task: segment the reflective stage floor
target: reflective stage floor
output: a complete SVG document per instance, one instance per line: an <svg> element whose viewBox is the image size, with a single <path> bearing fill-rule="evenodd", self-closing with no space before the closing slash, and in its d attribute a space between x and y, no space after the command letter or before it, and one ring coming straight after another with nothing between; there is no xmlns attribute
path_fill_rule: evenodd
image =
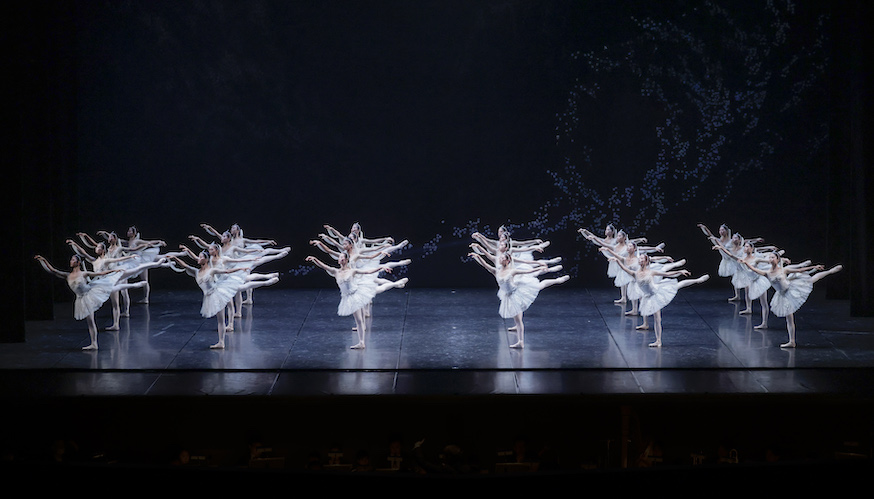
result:
<svg viewBox="0 0 874 499"><path fill-rule="evenodd" d="M61 439L76 439L81 463L146 463L168 473L180 449L204 457L205 469L251 469L253 462L287 471L308 469L314 455L323 471L332 447L344 450L340 469L350 470L357 452L368 449L377 468L384 467L389 438L398 437L407 453L421 440L436 461L447 443L461 446L479 474L513 470L512 449L520 439L538 451L538 469L571 473L636 469L655 444L662 471L661 478L689 480L690 459L717 467L728 448L738 451L740 463L766 464L777 455L798 465L782 470L754 468L750 473L793 479L823 473L823 460L838 455L866 456L864 473L852 468L851 477L868 475L874 431L874 318L850 317L848 302L825 300L819 289L797 314L798 348L779 348L787 339L784 319L771 316L768 330L754 330L761 318L757 303L752 316L737 315L743 304L728 303L729 288L684 288L663 311L663 347L650 348L654 332L635 329L641 318L624 316L617 289L549 288L525 314L525 349L510 349L517 335L506 330L513 322L499 318L495 289L393 289L376 297L365 350L349 349L356 340L352 317L337 317L337 289L259 289L220 351L208 348L217 341L216 320L200 318L200 291L153 290L150 305L134 304L118 332L100 331L98 352L80 350L89 343L86 325L71 318L71 303L56 304L55 320L28 323L26 343L0 344L0 389L4 402L2 446L30 459ZM253 441L270 448L270 459L249 459ZM110 323L108 305L96 317L101 328ZM27 468L20 476L42 475L44 468ZM33 441L40 449L22 449ZM836 473L846 480L847 467ZM320 483L321 475L306 477Z"/></svg>
<svg viewBox="0 0 874 499"><path fill-rule="evenodd" d="M816 293L796 315L798 348L779 348L788 339L784 319L770 315L768 330L753 329L762 319L756 302L752 316L737 315L744 305L729 301L727 289L684 289L663 312L663 347L649 348L654 332L636 330L641 318L625 316L616 289L551 288L543 292L525 315L525 349L510 349L517 336L507 330L513 321L500 319L494 289L409 289L384 292L375 299L365 350L350 349L357 339L352 318L336 316L337 290L258 290L253 305L246 305L223 351L208 348L217 341L216 320L199 317L200 294L196 291L153 291L150 305L132 304L129 318L122 318L119 332L99 332L99 352L80 351L89 342L86 323L72 320L70 303L57 304L55 320L28 323L26 343L0 345L1 390L5 395L46 396L109 395L140 396L257 395L280 396L344 395L619 394L702 394L845 393L867 397L874 386L869 375L874 364L874 318L852 318L846 302L826 300ZM100 328L111 324L107 304L96 316Z"/></svg>

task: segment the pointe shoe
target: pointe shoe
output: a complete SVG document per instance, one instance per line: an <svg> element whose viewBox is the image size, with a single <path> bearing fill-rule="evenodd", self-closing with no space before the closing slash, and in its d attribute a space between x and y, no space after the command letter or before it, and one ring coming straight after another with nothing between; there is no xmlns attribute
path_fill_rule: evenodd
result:
<svg viewBox="0 0 874 499"><path fill-rule="evenodd" d="M359 342L359 343L350 347L352 349L365 349L365 345L364 342Z"/></svg>
<svg viewBox="0 0 874 499"><path fill-rule="evenodd" d="M658 348L662 346L661 342L660 341L656 341L656 342L651 343L647 346Z"/></svg>
<svg viewBox="0 0 874 499"><path fill-rule="evenodd" d="M92 344L81 348L84 351L94 351L98 350L98 348L97 344Z"/></svg>
<svg viewBox="0 0 874 499"><path fill-rule="evenodd" d="M224 342L220 342L210 346L210 349L224 349L225 347Z"/></svg>
<svg viewBox="0 0 874 499"><path fill-rule="evenodd" d="M520 349L524 348L524 345L522 341L520 341L509 346L511 347L509 348Z"/></svg>
<svg viewBox="0 0 874 499"><path fill-rule="evenodd" d="M795 348L796 346L796 342L792 341L785 343L780 345L780 348Z"/></svg>

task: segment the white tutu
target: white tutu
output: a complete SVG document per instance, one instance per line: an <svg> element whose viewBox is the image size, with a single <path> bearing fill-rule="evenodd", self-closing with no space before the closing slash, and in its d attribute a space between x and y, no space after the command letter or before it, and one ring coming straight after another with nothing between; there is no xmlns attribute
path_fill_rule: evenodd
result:
<svg viewBox="0 0 874 499"><path fill-rule="evenodd" d="M642 316L650 316L659 311L672 301L676 295L678 290L678 280L671 278L663 278L657 281L657 282L651 278L643 281L637 281L637 286L641 294L639 306L639 311Z"/></svg>
<svg viewBox="0 0 874 499"><path fill-rule="evenodd" d="M779 279L786 276L779 276L775 278L769 278L771 285L776 291L770 302L770 309L777 317L785 317L796 312L806 301L813 289L813 284L809 276L798 273L796 278L788 279Z"/></svg>
<svg viewBox="0 0 874 499"><path fill-rule="evenodd" d="M120 272L113 272L113 273L93 278L82 277L72 282L67 281L70 288L76 295L74 305L74 318L77 320L82 320L100 308L109 298L121 274Z"/></svg>
<svg viewBox="0 0 874 499"><path fill-rule="evenodd" d="M209 276L204 279L198 278L197 281L202 290L204 295L201 309L201 313L203 317L207 318L215 316L219 312L232 300L238 291L246 282L244 278L236 273Z"/></svg>
<svg viewBox="0 0 874 499"><path fill-rule="evenodd" d="M374 279L369 275L347 277L342 280L338 272L336 278L341 295L341 299L338 308L337 314L340 316L348 316L359 310L372 301L375 296L378 287Z"/></svg>
<svg viewBox="0 0 874 499"><path fill-rule="evenodd" d="M505 279L498 279L499 289L497 293L500 300L499 315L504 318L511 318L527 310L539 294L540 287L539 280L531 274L518 274Z"/></svg>

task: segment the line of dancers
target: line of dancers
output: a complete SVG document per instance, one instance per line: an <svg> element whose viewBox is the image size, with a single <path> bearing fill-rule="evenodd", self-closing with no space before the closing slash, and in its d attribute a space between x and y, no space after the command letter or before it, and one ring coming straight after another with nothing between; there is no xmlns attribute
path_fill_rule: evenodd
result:
<svg viewBox="0 0 874 499"><path fill-rule="evenodd" d="M235 224L227 231L220 233L210 226L202 224L207 233L220 239L216 242L208 242L194 235L188 237L202 249L198 254L182 244L176 252L160 253L160 248L167 246L163 240L144 240L133 225L127 230L127 239L120 239L115 232L99 231L96 235L104 240L99 242L87 234L78 233L81 244L72 239L66 240L74 252L69 264L70 271L58 270L39 254L34 257L47 272L65 280L76 297L74 303L74 319L87 321L91 342L82 350L98 350L98 342L94 314L107 300L112 302L113 324L106 330L119 330L119 317L128 317L130 300L128 290L141 287L146 292L142 303L148 303L149 290L148 269L168 268L191 275L203 292L201 315L206 318L217 317L218 342L210 346L214 349L225 348L225 333L233 330L233 318L241 316L242 292L278 283L279 274L257 274L251 271L259 265L287 256L291 248L265 248L261 245L276 245L272 240L254 240L245 238L239 226ZM85 262L92 266L92 270L86 270ZM185 258L193 260L196 264L186 263ZM251 304L251 293L247 301Z"/></svg>
<svg viewBox="0 0 874 499"><path fill-rule="evenodd" d="M225 348L225 333L233 331L234 318L241 316L243 304L253 304L253 290L278 283L279 273L261 274L252 271L259 266L288 256L290 248L275 248L274 240L245 238L237 223L222 233L210 225L201 224L202 229L216 240L210 241L194 234L188 237L199 249L198 253L181 243L179 251L160 253L166 242L142 239L135 226L128 229L126 240L109 231L98 231L99 242L85 233L76 234L80 241L66 240L73 251L68 271L58 270L39 254L35 258L47 272L66 280L75 297L74 318L87 321L91 342L84 350L98 349L94 313L107 301L111 301L113 322L106 330L119 330L119 318L130 316L129 289L144 289L143 303L149 303L148 270L165 267L192 276L204 294L200 314L206 318L217 317L218 340L211 348ZM739 314L752 315L752 301L760 301L763 321L755 328L767 329L769 313L786 318L789 341L780 346L788 349L796 346L794 313L804 304L817 281L842 269L841 264L828 269L807 261L793 265L777 247L760 245L762 238L745 239L722 224L716 237L704 224L697 225L722 257L717 272L720 277L730 277L735 293L729 301L739 300L742 289L747 306ZM653 317L655 338L649 347L663 346L661 312L682 288L707 281L710 274L686 279L690 271L680 268L687 262L664 255L665 243L648 247L646 238L632 238L611 224L605 228L603 238L582 227L577 231L600 250L608 261L607 274L621 292L616 304L632 303L626 315L643 317L636 329L649 329L649 317ZM394 269L409 265L411 260L383 261L409 245L407 239L395 244L393 237L366 238L357 221L346 235L330 226L309 243L331 257L337 266L328 265L312 255L305 258L334 278L341 294L337 315L353 317L357 340L352 349L364 349L374 297L390 289L406 287L408 278L387 279ZM501 226L496 240L475 232L468 257L490 272L498 284L499 316L515 321L508 330L518 336L511 348L524 348L524 314L544 288L567 282L569 275L541 278L562 271L561 257L534 259L534 252L542 253L551 243L540 239L514 240L505 226ZM770 302L767 298L769 289L775 289Z"/></svg>
<svg viewBox="0 0 874 499"><path fill-rule="evenodd" d="M696 278L678 280L677 277L690 275L690 271L683 269L676 270L687 262L683 259L675 261L669 256L653 254L663 252L665 247L664 243L654 246L640 246L647 242L646 238L631 238L622 230L617 231L611 223L605 228L604 237L595 236L592 232L582 227L577 231L598 247L608 260L607 276L614 278L614 285L621 289L621 297L614 302L619 304L632 303L632 309L624 313L634 316L639 315L643 317L643 323L635 327L640 330L649 329L647 317L653 317L655 340L648 345L652 347L662 347L662 329L661 310L671 302L679 290L690 285L699 284L709 279L709 273Z"/></svg>
<svg viewBox="0 0 874 499"><path fill-rule="evenodd" d="M329 275L335 278L341 297L337 312L339 316L350 316L354 318L358 341L350 348L355 349L364 349L367 326L367 318L371 316L372 302L376 295L393 288L404 288L409 278L403 278L393 281L381 277L381 273L391 273L392 269L408 265L412 261L408 259L383 263L383 259L388 258L393 253L407 246L409 242L405 240L395 244L392 237L365 238L359 222L354 222L348 235L344 235L329 225L325 225L326 233L319 234L317 239L311 240L310 244L320 249L337 262L337 267L330 266L313 256L308 256L305 260L323 269Z"/></svg>
<svg viewBox="0 0 874 499"><path fill-rule="evenodd" d="M560 257L543 260L537 260L533 258L534 251L541 252L551 243L539 239L520 241L512 240L506 227L502 226L498 230L498 239L489 239L476 231L472 236L475 242L470 244L471 252L467 255L492 274L498 284L499 314L504 319L512 318L515 324L508 330L517 334L517 341L510 348L524 348L524 331L523 314L536 299L540 291L550 286L563 283L570 279L567 274L556 278L538 279L542 274L561 272Z"/></svg>
<svg viewBox="0 0 874 499"><path fill-rule="evenodd" d="M842 265L837 265L827 270L821 265L812 265L809 260L794 264L784 256L785 252L773 246L755 246L755 244L764 241L760 238L744 239L739 233L732 233L727 224L720 225L717 237L703 224L697 225L711 242L713 250L719 251L722 258L719 265L718 274L722 277L730 277L735 294L729 301L739 300L740 291L744 291L746 307L740 314L752 314L752 300L760 300L762 312L762 323L755 327L761 329L767 328L769 310L779 317L785 317L788 331L788 342L781 344L781 348L793 348L797 346L794 315L806 301L812 291L814 283L843 269ZM767 297L768 289L773 289L774 293L769 303Z"/></svg>

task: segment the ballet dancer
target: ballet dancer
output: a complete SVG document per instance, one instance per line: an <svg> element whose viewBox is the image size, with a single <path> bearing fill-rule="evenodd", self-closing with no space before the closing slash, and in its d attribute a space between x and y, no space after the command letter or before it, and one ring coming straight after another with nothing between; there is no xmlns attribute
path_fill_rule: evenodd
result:
<svg viewBox="0 0 874 499"><path fill-rule="evenodd" d="M196 256L198 267L191 266L175 256L171 257L177 266L193 277L203 293L201 314L204 318L217 317L217 324L218 342L210 346L211 349L224 349L227 329L225 318L225 310L239 290L252 289L275 284L279 279L277 273L265 274L253 274L248 267L221 268L214 266L210 263L210 256L205 250Z"/></svg>
<svg viewBox="0 0 874 499"><path fill-rule="evenodd" d="M842 265L837 265L826 271L822 265L804 266L800 264L794 265L784 265L782 257L776 253L768 253L767 259L770 266L769 270L763 270L756 267L744 260L744 265L756 274L767 277L771 286L775 291L770 303L770 310L777 316L786 318L789 341L779 346L783 348L796 348L796 329L794 314L806 301L812 291L814 284L823 278L842 270Z"/></svg>
<svg viewBox="0 0 874 499"><path fill-rule="evenodd" d="M130 226L127 230L127 240L121 240L122 245L128 248L125 252L140 255L140 263L146 263L154 261L160 258L160 248L166 246L166 242L162 240L146 240L142 239L140 233L135 226ZM144 269L137 277L146 283L143 288L144 296L138 303L149 304L150 289L148 269Z"/></svg>
<svg viewBox="0 0 874 499"><path fill-rule="evenodd" d="M70 289L76 296L74 304L74 319L79 320L86 319L90 337L90 344L81 350L98 350L96 323L94 319L94 314L109 298L114 289L141 287L142 283L127 283L119 284L119 280L124 272L120 269L113 269L96 272L84 270L84 258L74 254L70 259L70 272L61 271L52 266L44 257L36 254L35 258L47 272L60 278L65 279Z"/></svg>
<svg viewBox="0 0 874 499"><path fill-rule="evenodd" d="M129 254L114 258L108 257L105 242L98 242L94 249L95 256L90 255L83 247L71 239L67 239L67 244L71 246L75 254L91 264L93 271L98 272L117 269L123 272L118 280L119 284L128 282L129 278L155 268L169 266L165 257L142 263L138 254ZM108 331L118 331L121 314L119 295L122 289L117 286L113 289L110 299L113 319L112 325L104 329ZM139 286L134 286L142 288L147 286L147 281L143 280Z"/></svg>
<svg viewBox="0 0 874 499"><path fill-rule="evenodd" d="M115 232L101 230L96 233L105 240L105 247L106 255L110 258L118 258L128 254L138 254L159 246L164 242L162 241L151 241L143 242L133 245L125 245ZM121 317L130 317L130 304L131 302L128 289L123 289L119 293L123 307L120 312ZM90 249L95 249L98 243L89 235L83 232L77 233L84 246ZM140 276L139 274L133 274L128 277L133 278ZM151 253L158 253L150 251L150 260L151 258Z"/></svg>
<svg viewBox="0 0 874 499"><path fill-rule="evenodd" d="M643 254L638 257L638 269L633 269L628 267L621 261L613 257L609 257L619 265L620 270L632 275L641 294L639 308L640 314L644 316L653 316L656 340L648 345L652 347L662 347L662 340L661 309L671 302L679 289L695 284L701 283L709 279L708 273L696 279L675 280L675 277L691 275L688 270L656 270L650 267L651 259L648 254ZM645 329L639 326L638 329Z"/></svg>
<svg viewBox="0 0 874 499"><path fill-rule="evenodd" d="M622 262L629 268L637 270L639 255L643 253L662 252L664 247L639 246L634 240L627 240L620 254L607 246L602 246L598 248L608 259L612 257ZM613 302L624 306L626 301L631 302L632 308L623 314L633 316L639 315L638 305L641 294L635 284L633 276L620 270L614 279L614 285L621 290L623 300ZM670 270L661 267L665 264L675 263L672 267L685 265L685 260L674 262L672 257L664 255L650 256L651 264L655 270ZM644 316L644 324L646 324L646 316Z"/></svg>
<svg viewBox="0 0 874 499"><path fill-rule="evenodd" d="M612 224L607 226L604 238L599 238L586 229L582 228L578 230L585 238L600 248L607 248L617 255L617 259L623 259L627 254L627 243L632 242L638 245L647 241L647 238L629 238L627 234L624 230L615 231ZM607 275L615 280L621 273L615 261L610 261L610 256L605 254L608 260ZM614 300L614 303L624 305L628 301L627 286L618 286L620 290L620 298ZM651 248L651 251L662 251L664 247L664 243ZM621 281L625 277L620 277Z"/></svg>
<svg viewBox="0 0 874 499"><path fill-rule="evenodd" d="M763 269L762 265L766 262L765 254L759 251L768 251L773 252L778 251L773 246L768 247L756 248L751 242L747 241L743 243L741 256L736 255L721 245L715 244L712 249L722 252L725 256L737 262L738 267L733 274L732 281L735 288L744 290L746 308L738 313L742 315L752 315L752 301L758 299L760 302L762 314L762 322L754 329L767 329L768 323L769 309L767 291L772 287L766 276L755 273L748 268L747 264Z"/></svg>
<svg viewBox="0 0 874 499"><path fill-rule="evenodd" d="M241 264L251 262L246 266L252 269L265 263L287 256L291 252L291 247L277 248L264 248L257 244L244 247L235 242L229 231L221 233L219 243L210 243L195 235L190 235L189 239L203 250L208 250L213 260L222 260L214 262L224 265ZM242 305L252 305L253 290L238 292L233 302L233 311L228 313L236 317L242 317ZM216 245L220 251L216 252L212 245ZM248 297L243 297L244 292Z"/></svg>
<svg viewBox="0 0 874 499"><path fill-rule="evenodd" d="M742 254L741 240L738 234L733 234L726 224L721 224L718 229L719 237L715 236L707 226L700 222L697 226L713 244L721 246L728 251L720 252L721 258L717 272L720 277L726 277L731 278L738 267L735 259L730 258L729 254L740 258ZM733 282L734 295L727 300L730 302L740 300L740 289L735 287ZM761 242L761 238L755 238L748 241L752 243Z"/></svg>
<svg viewBox="0 0 874 499"><path fill-rule="evenodd" d="M312 263L321 268L335 279L341 294L341 298L337 312L339 316L347 316L352 315L355 320L358 342L349 348L356 349L365 349L366 320L364 313L364 309L376 295L392 288L403 288L408 281L406 277L393 282L389 281L378 285L375 280L359 278L365 274L371 274L381 271L390 272L393 268L404 264L400 262L393 262L377 267L363 269L351 266L348 254L342 253L338 260L338 268L327 265L314 256L308 256L305 260Z"/></svg>
<svg viewBox="0 0 874 499"><path fill-rule="evenodd" d="M227 231L230 237L230 244L238 248L244 248L249 249L253 248L261 250L265 249L265 246L273 246L277 243L272 239L256 238L248 238L243 236L243 231L238 223L233 223ZM221 239L221 233L208 224L205 223L200 225L206 232ZM252 304L254 297L253 290L245 291L245 298L242 299L242 304Z"/></svg>
<svg viewBox="0 0 874 499"><path fill-rule="evenodd" d="M513 318L514 326L518 340L510 348L524 349L524 331L523 314L534 301L541 290L550 286L566 282L570 277L566 275L556 278L539 280L538 276L545 273L561 271L561 266L548 267L544 262L536 266L518 267L514 265L512 253L508 252L503 253L498 259L497 265L492 265L485 261L481 255L473 251L467 255L494 276L499 287L498 296L500 300L499 315L503 318Z"/></svg>

